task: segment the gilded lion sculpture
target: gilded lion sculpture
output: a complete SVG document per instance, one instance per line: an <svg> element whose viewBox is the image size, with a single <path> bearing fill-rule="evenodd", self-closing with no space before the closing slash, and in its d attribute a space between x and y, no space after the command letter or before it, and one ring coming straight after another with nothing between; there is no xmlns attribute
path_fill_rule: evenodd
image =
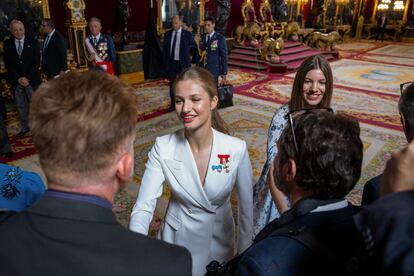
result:
<svg viewBox="0 0 414 276"><path fill-rule="evenodd" d="M272 62L272 60L276 60L274 58L275 56L279 57L280 54L284 47L284 41L282 37L277 38L279 39L268 38L263 41L263 46L261 50L260 49L261 59Z"/></svg>
<svg viewBox="0 0 414 276"><path fill-rule="evenodd" d="M315 47L320 49L323 48L326 50L333 50L336 44L343 41L342 37L341 37L337 31L333 31L327 34L324 34L320 32L314 32L310 34L309 35L307 39L306 43L308 46Z"/></svg>
<svg viewBox="0 0 414 276"><path fill-rule="evenodd" d="M242 25L237 26L235 30L234 37L235 41L240 44L243 45L246 40L249 41L256 39L260 34L261 30L260 26L256 23L255 22L253 23L249 23L247 27L246 27Z"/></svg>

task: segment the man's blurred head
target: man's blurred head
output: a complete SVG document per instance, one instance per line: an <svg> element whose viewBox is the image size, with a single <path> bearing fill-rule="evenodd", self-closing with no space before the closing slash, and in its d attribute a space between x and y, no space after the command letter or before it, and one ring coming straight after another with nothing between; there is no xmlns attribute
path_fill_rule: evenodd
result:
<svg viewBox="0 0 414 276"><path fill-rule="evenodd" d="M275 162L275 168L274 173L276 184L281 191L289 195L293 187L300 189L303 194L313 198L324 200L329 199L342 199L352 190L360 176L363 153L363 146L360 136L360 130L358 122L353 119L325 111L313 110L293 118L293 128L297 143L298 150L295 146L291 127L287 126L278 141L278 152Z"/></svg>
<svg viewBox="0 0 414 276"><path fill-rule="evenodd" d="M81 185L100 185L107 182L117 180L121 186L130 180L133 164L133 145L137 116L137 99L133 92L132 88L123 83L118 79L101 72L88 72L76 73L72 72L62 76L56 80L45 83L37 90L32 99L30 111L30 121L34 145L39 155L39 159L48 181L64 187L71 188ZM124 170L123 174L119 174L119 169ZM121 163L125 161L129 164Z"/></svg>
<svg viewBox="0 0 414 276"><path fill-rule="evenodd" d="M414 82L406 83L402 88L402 93L401 97L399 101L399 110L404 131L406 137L409 143L413 140L414 136Z"/></svg>
<svg viewBox="0 0 414 276"><path fill-rule="evenodd" d="M175 15L174 17L173 15L172 22L172 26L174 31L178 31L182 26L182 20L180 16L179 15Z"/></svg>
<svg viewBox="0 0 414 276"><path fill-rule="evenodd" d="M9 27L11 32L16 39L20 40L24 38L25 34L25 29L24 25L21 21L17 20L12 20L10 23Z"/></svg>
<svg viewBox="0 0 414 276"><path fill-rule="evenodd" d="M43 19L42 21L41 28L42 32L47 35L48 34L52 32L55 27L53 20L49 19Z"/></svg>
<svg viewBox="0 0 414 276"><path fill-rule="evenodd" d="M94 36L98 36L101 31L102 27L100 19L96 18L97 17L92 17L89 21L89 27L90 33Z"/></svg>
<svg viewBox="0 0 414 276"><path fill-rule="evenodd" d="M215 25L215 19L211 17L210 18L206 18L205 21L205 27L204 25L206 33L210 34L214 31Z"/></svg>

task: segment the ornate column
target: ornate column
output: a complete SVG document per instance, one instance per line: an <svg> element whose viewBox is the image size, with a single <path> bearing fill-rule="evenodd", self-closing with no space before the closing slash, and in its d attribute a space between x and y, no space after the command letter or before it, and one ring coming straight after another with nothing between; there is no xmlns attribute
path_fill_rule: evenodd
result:
<svg viewBox="0 0 414 276"><path fill-rule="evenodd" d="M49 1L47 0L43 0L41 1L42 5L42 8L43 18L47 19L51 18L50 14L49 5Z"/></svg>
<svg viewBox="0 0 414 276"><path fill-rule="evenodd" d="M68 34L70 50L71 54L73 54L74 60L78 66L76 68L81 71L88 71L88 64L87 53L85 43L86 36L85 29L87 25L87 22L84 15L85 4L83 0L69 0L65 3L66 15L66 25L68 29Z"/></svg>

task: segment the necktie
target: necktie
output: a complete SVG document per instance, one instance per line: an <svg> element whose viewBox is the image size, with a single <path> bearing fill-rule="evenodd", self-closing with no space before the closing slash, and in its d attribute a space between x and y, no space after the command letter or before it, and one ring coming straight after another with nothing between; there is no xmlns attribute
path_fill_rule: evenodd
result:
<svg viewBox="0 0 414 276"><path fill-rule="evenodd" d="M50 35L47 35L45 40L44 47L44 51L47 47L50 39Z"/></svg>
<svg viewBox="0 0 414 276"><path fill-rule="evenodd" d="M97 40L96 37L93 37L93 44L96 45L97 44Z"/></svg>
<svg viewBox="0 0 414 276"><path fill-rule="evenodd" d="M210 35L207 35L207 39L206 44L208 45L210 41Z"/></svg>
<svg viewBox="0 0 414 276"><path fill-rule="evenodd" d="M18 40L18 45L17 50L19 57L21 56L23 48L22 41L20 40Z"/></svg>
<svg viewBox="0 0 414 276"><path fill-rule="evenodd" d="M175 31L174 34L173 42L170 55L172 58L173 59L174 59L175 51L176 44L177 38L177 31Z"/></svg>

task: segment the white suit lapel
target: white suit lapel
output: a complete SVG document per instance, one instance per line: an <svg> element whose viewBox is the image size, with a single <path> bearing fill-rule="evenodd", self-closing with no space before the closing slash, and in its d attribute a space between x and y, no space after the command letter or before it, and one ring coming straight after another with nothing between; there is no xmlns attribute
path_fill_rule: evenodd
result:
<svg viewBox="0 0 414 276"><path fill-rule="evenodd" d="M177 139L176 146L174 154L174 160L164 160L167 166L176 179L176 182L197 202L207 210L214 213L214 209L206 196L200 181L196 165L190 148L187 141L184 136L182 131L177 134Z"/></svg>
<svg viewBox="0 0 414 276"><path fill-rule="evenodd" d="M230 147L228 146L228 142L225 136L213 129L214 137L211 158L209 166L209 170L207 174L206 180L207 186L204 188L209 191L210 202L214 201L214 200L218 195L222 194L222 191L227 188L227 186L231 184L231 181L235 164L234 156L230 152ZM225 162L226 156L228 162Z"/></svg>

